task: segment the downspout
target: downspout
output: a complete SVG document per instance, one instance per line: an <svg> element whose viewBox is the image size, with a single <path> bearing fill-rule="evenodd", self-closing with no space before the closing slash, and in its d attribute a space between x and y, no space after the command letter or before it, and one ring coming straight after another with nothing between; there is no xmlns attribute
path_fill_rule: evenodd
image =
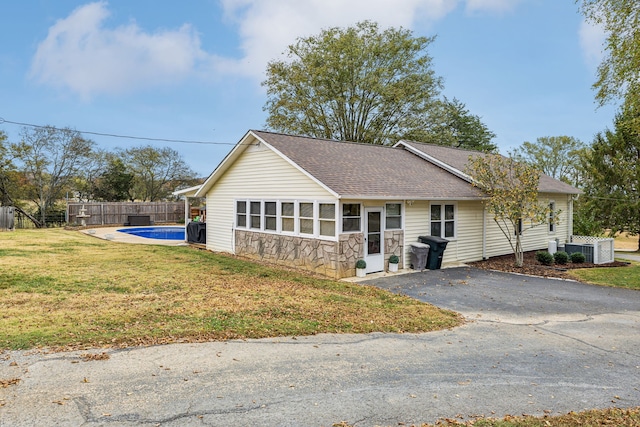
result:
<svg viewBox="0 0 640 427"><path fill-rule="evenodd" d="M566 238L567 243L569 240L571 235L573 235L573 202L574 198L573 195L568 195L568 227L568 231L567 229L568 234Z"/></svg>
<svg viewBox="0 0 640 427"><path fill-rule="evenodd" d="M483 202L482 222L483 220L482 233L482 259L485 260L487 259L486 252L486 234L487 230L486 223L486 207Z"/></svg>
<svg viewBox="0 0 640 427"><path fill-rule="evenodd" d="M187 228L190 221L189 215L190 217L189 202L189 198L186 194L185 197L185 204L184 202L185 210L185 220L184 224L185 232L185 242L188 242L187 229Z"/></svg>

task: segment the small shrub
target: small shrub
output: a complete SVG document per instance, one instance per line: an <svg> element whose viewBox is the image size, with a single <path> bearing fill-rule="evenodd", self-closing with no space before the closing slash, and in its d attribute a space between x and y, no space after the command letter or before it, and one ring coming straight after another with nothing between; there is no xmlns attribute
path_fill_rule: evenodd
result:
<svg viewBox="0 0 640 427"><path fill-rule="evenodd" d="M580 252L575 252L570 255L571 261L573 263L584 263L586 260L586 258L584 254Z"/></svg>
<svg viewBox="0 0 640 427"><path fill-rule="evenodd" d="M396 255L391 255L389 258L389 263L394 264L398 264L399 262L399 257Z"/></svg>
<svg viewBox="0 0 640 427"><path fill-rule="evenodd" d="M356 262L356 268L361 269L367 268L366 267L366 262L362 259L361 259Z"/></svg>
<svg viewBox="0 0 640 427"><path fill-rule="evenodd" d="M559 251L554 253L553 257L556 264L563 265L567 264L569 259L569 255L565 252L563 251Z"/></svg>
<svg viewBox="0 0 640 427"><path fill-rule="evenodd" d="M553 263L554 257L547 251L538 251L535 256L537 261L544 265L552 265Z"/></svg>

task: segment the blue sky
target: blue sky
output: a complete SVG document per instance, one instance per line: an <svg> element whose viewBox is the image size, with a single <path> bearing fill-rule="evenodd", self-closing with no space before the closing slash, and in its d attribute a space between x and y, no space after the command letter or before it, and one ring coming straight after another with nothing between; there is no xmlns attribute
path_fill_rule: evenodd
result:
<svg viewBox="0 0 640 427"><path fill-rule="evenodd" d="M207 176L248 129L264 129L266 93L261 83L268 60L277 59L297 37L317 34L323 28L351 25L366 18L386 26L410 28L416 36L438 36L430 49L436 73L444 79L443 95L463 101L497 136L495 140L503 154L526 141L535 141L538 137L568 135L590 144L595 134L611 126L616 107L596 108L592 86L601 56L602 32L585 24L573 0L192 0L187 1L119 0L88 2L69 0L25 0L4 3L0 21L0 117L6 121L0 125L12 141L19 140L21 127L10 122L69 127L88 132L154 138L202 141L208 144L155 142L86 134L102 148L110 150L150 144L158 147L169 146L180 152L187 164L201 176Z"/></svg>

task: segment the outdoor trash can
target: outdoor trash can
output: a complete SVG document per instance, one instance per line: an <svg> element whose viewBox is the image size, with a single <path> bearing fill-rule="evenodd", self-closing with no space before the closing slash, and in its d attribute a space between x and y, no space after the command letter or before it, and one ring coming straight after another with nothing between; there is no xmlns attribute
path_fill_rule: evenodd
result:
<svg viewBox="0 0 640 427"><path fill-rule="evenodd" d="M426 267L429 251L430 246L427 244L416 242L410 244L410 257L411 267L415 270L424 270Z"/></svg>
<svg viewBox="0 0 640 427"><path fill-rule="evenodd" d="M433 270L440 269L442 262L443 254L449 241L443 238L435 236L419 236L419 241L423 243L428 244L430 247L429 255L427 261L427 269Z"/></svg>
<svg viewBox="0 0 640 427"><path fill-rule="evenodd" d="M191 243L206 244L206 222L190 222L187 226L187 241Z"/></svg>

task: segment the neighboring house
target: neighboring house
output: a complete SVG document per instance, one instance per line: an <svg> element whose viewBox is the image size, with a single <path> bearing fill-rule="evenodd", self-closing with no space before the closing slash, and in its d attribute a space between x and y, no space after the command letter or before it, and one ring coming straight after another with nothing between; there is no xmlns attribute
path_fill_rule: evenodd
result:
<svg viewBox="0 0 640 427"><path fill-rule="evenodd" d="M393 147L300 137L261 131L249 131L223 160L200 188L190 194L196 197L206 197L207 215L206 249L225 252L305 269L336 278L354 276L356 260L366 259L368 273L387 270L389 255L399 255L401 269L410 267L409 245L423 235L438 235L449 240L443 259L443 265L475 261L512 252L508 242L484 208L482 192L471 185L469 177L463 172L469 156L483 153L414 142L401 141ZM540 200L562 211L557 221L534 228L525 235L524 250L547 248L549 240L567 241L572 231L572 201L577 189L547 176L540 178Z"/></svg>

